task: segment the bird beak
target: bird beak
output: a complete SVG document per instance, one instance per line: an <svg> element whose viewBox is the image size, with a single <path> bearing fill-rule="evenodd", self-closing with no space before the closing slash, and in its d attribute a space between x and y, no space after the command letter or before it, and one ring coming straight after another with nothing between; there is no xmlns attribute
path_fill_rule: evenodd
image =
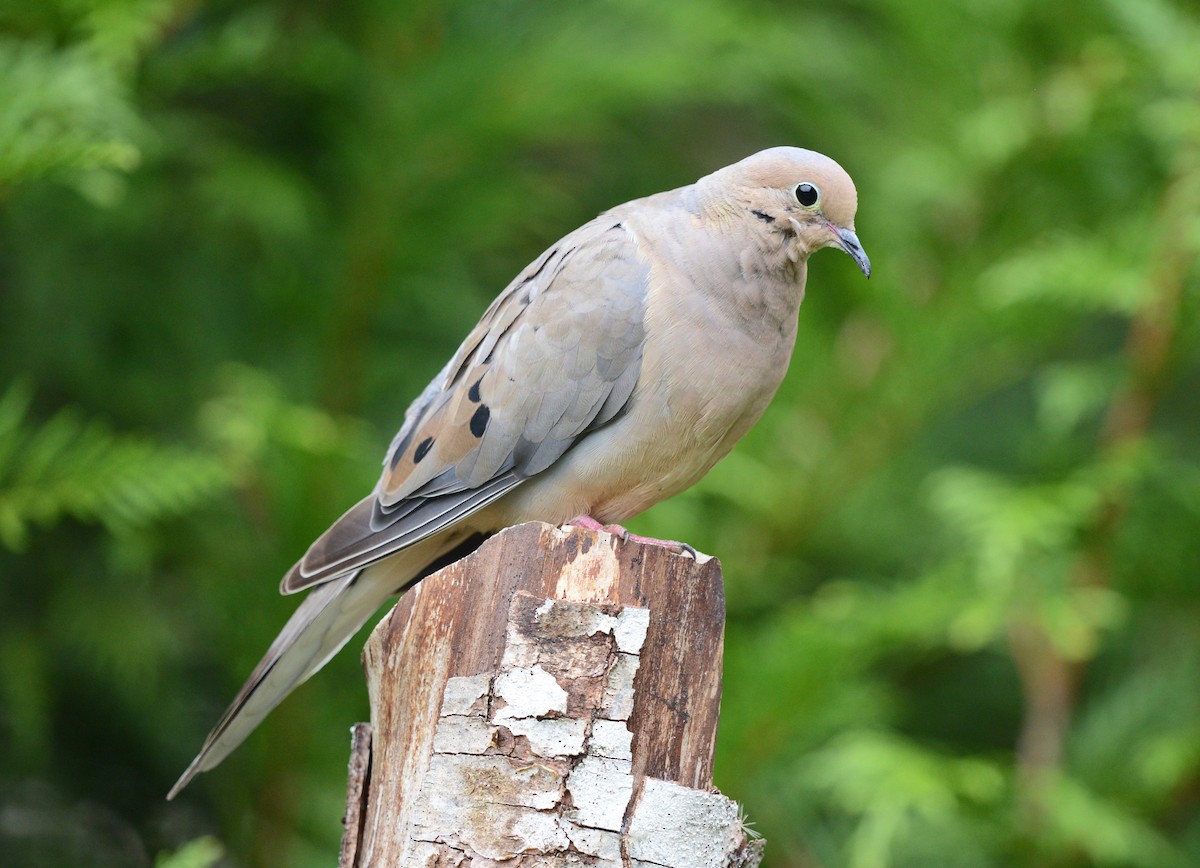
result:
<svg viewBox="0 0 1200 868"><path fill-rule="evenodd" d="M871 272L871 263L861 244L854 230L838 227L832 224L827 224L829 228L834 234L840 247L851 256L865 276L869 279Z"/></svg>

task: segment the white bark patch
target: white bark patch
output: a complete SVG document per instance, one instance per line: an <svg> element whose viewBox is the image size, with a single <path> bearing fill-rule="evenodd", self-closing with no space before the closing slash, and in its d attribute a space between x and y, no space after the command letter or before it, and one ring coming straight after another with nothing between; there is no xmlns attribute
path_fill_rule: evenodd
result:
<svg viewBox="0 0 1200 868"><path fill-rule="evenodd" d="M636 655L619 653L609 673L608 680L604 690L603 701L600 710L601 716L607 719L619 721L628 720L632 713L634 702L634 682L640 660Z"/></svg>
<svg viewBox="0 0 1200 868"><path fill-rule="evenodd" d="M737 804L720 794L691 789L678 784L648 778L630 823L628 835L628 851L636 866L643 863L664 868L723 868L744 842L745 837Z"/></svg>
<svg viewBox="0 0 1200 868"><path fill-rule="evenodd" d="M602 860L601 866L620 866L621 862L620 848L621 838L619 833L600 829L582 827L564 819L561 824L573 846L583 854L597 857Z"/></svg>
<svg viewBox="0 0 1200 868"><path fill-rule="evenodd" d="M518 718L543 717L553 712L562 713L566 711L567 692L560 686L553 676L537 665L527 668L516 668L501 675L495 680L494 696L505 700L506 706L493 716L497 722Z"/></svg>
<svg viewBox="0 0 1200 868"><path fill-rule="evenodd" d="M536 755L547 758L562 758L578 756L584 753L587 725L587 720L564 718L545 719L525 718L510 719L496 717L515 735L525 736L529 741L531 751Z"/></svg>
<svg viewBox="0 0 1200 868"><path fill-rule="evenodd" d="M508 859L527 850L566 848L568 840L550 809L562 803L563 779L556 771L542 766L515 763L507 756L434 755L414 809L410 835L411 842L443 842L458 850L496 860Z"/></svg>
<svg viewBox="0 0 1200 868"><path fill-rule="evenodd" d="M477 815L472 822L464 827L459 834L457 844L473 857L466 865L477 865L479 857L500 862L508 861L523 853L553 852L565 850L569 845L569 840L553 814L521 810L505 806L492 806L486 813Z"/></svg>
<svg viewBox="0 0 1200 868"><path fill-rule="evenodd" d="M483 754L497 745L498 729L480 716L443 716L435 733L433 749L436 754Z"/></svg>
<svg viewBox="0 0 1200 868"><path fill-rule="evenodd" d="M588 747L588 752L593 755L613 759L632 761L632 733L623 722L598 719L593 722L591 738Z"/></svg>
<svg viewBox="0 0 1200 868"><path fill-rule="evenodd" d="M486 710L486 701L491 685L491 673L485 673L480 675L453 677L448 679L444 690L440 716L445 717L451 715L483 715Z"/></svg>
<svg viewBox="0 0 1200 868"><path fill-rule="evenodd" d="M436 843L420 841L411 843L406 853L407 860L416 868L467 868L471 865L471 861L465 853L445 847Z"/></svg>
<svg viewBox="0 0 1200 868"><path fill-rule="evenodd" d="M556 638L579 638L599 634L614 635L618 651L633 654L639 653L645 641L649 625L649 610L636 607L626 607L615 615L607 613L596 607L591 607L574 602L557 600L547 600L533 612L538 626Z"/></svg>
<svg viewBox="0 0 1200 868"><path fill-rule="evenodd" d="M650 614L648 609L629 607L624 609L616 619L613 633L618 649L627 654L639 654L646 638L649 626Z"/></svg>
<svg viewBox="0 0 1200 868"><path fill-rule="evenodd" d="M506 643L501 662L501 671L519 668L529 668L537 663L539 651L538 647L524 636L516 623L509 623L506 633Z"/></svg>
<svg viewBox="0 0 1200 868"><path fill-rule="evenodd" d="M512 807L525 807L541 810L553 808L562 801L564 786L563 776L557 771L546 766L515 761L504 756L433 755L425 780L438 785L422 791L422 798L431 813L444 820L458 815L462 805L489 803Z"/></svg>
<svg viewBox="0 0 1200 868"><path fill-rule="evenodd" d="M631 762L596 756L589 754L570 773L567 784L575 808L570 816L578 825L620 832L625 810L634 790Z"/></svg>

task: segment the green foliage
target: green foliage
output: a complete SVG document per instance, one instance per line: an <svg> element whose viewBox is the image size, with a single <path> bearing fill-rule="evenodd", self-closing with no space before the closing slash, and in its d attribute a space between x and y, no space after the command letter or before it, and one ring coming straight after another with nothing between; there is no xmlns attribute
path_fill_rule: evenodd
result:
<svg viewBox="0 0 1200 868"><path fill-rule="evenodd" d="M162 0L56 0L30 8L9 8L0 24L7 24L17 36L0 34L0 192L8 185L47 176L61 178L98 203L112 203L121 191L119 174L134 170L141 160L145 130L129 90L129 77L142 50L153 42L176 1Z"/></svg>
<svg viewBox="0 0 1200 868"><path fill-rule="evenodd" d="M939 827L951 827L968 821L969 805L999 806L1007 790L1004 775L995 763L974 759L948 758L894 736L868 731L843 733L812 753L798 770L801 787L812 791L817 801L857 819L846 845L846 864L852 868L884 868L894 863L894 854Z"/></svg>
<svg viewBox="0 0 1200 868"><path fill-rule="evenodd" d="M1069 778L1054 780L1045 800L1050 809L1045 820L1046 827L1042 833L1048 848L1057 849L1065 856L1077 848L1092 863L1098 865L1134 865L1149 868L1165 868L1190 864L1189 860L1180 853L1160 834L1142 820L1117 805L1100 798Z"/></svg>
<svg viewBox="0 0 1200 868"><path fill-rule="evenodd" d="M1140 279L1140 249L1121 250L1120 245L1143 240L1136 236L1113 239L1091 238L1063 238L1002 260L980 276L980 288L986 301L1000 307L1014 304L1040 302L1090 313L1133 314L1146 303L1147 288Z"/></svg>
<svg viewBox="0 0 1200 868"><path fill-rule="evenodd" d="M56 53L47 44L10 40L0 41L0 107L0 181L10 183L53 173L76 174L105 169L130 170L136 166L140 152L132 138L136 121L128 105L121 97L119 84L110 72L98 66L86 51L75 49Z"/></svg>
<svg viewBox="0 0 1200 868"><path fill-rule="evenodd" d="M220 860L223 854L223 849L216 839L206 837L197 839L182 846L173 853L160 855L155 862L156 868L209 868Z"/></svg>
<svg viewBox="0 0 1200 868"><path fill-rule="evenodd" d="M275 595L275 582L318 532L373 485L390 432L501 285L557 237L617 201L674 186L766 145L789 142L829 152L852 172L861 192L857 228L877 268L870 284L833 251L814 257L790 375L763 421L702 484L634 521L637 531L688 541L723 558L729 605L718 781L765 837L768 867L1200 865L1200 315L1200 16L1176 0L964 4L867 0L815 9L760 0L587 4L249 0L34 0L6 4L0 22L0 802L74 835L66 842L0 830L0 851L20 865L58 864L165 865L328 865L336 848L348 724L366 714L358 662L347 652L267 721L263 733L169 806L161 796L295 604Z"/></svg>
<svg viewBox="0 0 1200 868"><path fill-rule="evenodd" d="M219 457L189 449L159 445L142 438L115 435L102 423L82 421L78 413L63 409L35 427L27 419L32 390L18 383L0 396L0 543L15 551L26 549L30 524L50 525L67 516L82 521L102 523L111 533L121 534L166 516L184 514L231 484L229 475Z"/></svg>

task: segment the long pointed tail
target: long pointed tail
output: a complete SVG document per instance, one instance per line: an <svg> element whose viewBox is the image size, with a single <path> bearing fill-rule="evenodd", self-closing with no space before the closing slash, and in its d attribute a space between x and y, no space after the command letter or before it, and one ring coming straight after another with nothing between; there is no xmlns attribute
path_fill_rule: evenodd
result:
<svg viewBox="0 0 1200 868"><path fill-rule="evenodd" d="M333 580L312 590L286 624L250 677L207 738L200 752L171 789L167 798L172 799L198 773L213 768L235 749L288 694L317 671L344 646L366 621L408 578L405 568L410 560L422 561L418 558L394 558Z"/></svg>

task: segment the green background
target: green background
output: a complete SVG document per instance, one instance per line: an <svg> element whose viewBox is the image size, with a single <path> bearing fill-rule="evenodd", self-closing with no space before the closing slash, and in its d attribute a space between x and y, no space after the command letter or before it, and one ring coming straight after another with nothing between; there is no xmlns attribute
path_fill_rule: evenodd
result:
<svg viewBox="0 0 1200 868"><path fill-rule="evenodd" d="M876 270L869 283L836 251L814 257L791 372L763 422L701 484L630 523L633 531L686 540L724 561L729 607L717 782L767 838L768 867L1200 865L1200 20L1194 6L1160 0L785 3L781 0L404 2L400 0L9 0L0 14L0 862L13 866L331 866L336 859L350 724L368 713L355 644L291 699L228 761L168 805L162 797L296 603L276 596L277 579L321 529L370 488L403 411L514 273L556 239L611 204L680 185L768 145L795 144L829 153L854 175L861 195L857 228Z"/></svg>

